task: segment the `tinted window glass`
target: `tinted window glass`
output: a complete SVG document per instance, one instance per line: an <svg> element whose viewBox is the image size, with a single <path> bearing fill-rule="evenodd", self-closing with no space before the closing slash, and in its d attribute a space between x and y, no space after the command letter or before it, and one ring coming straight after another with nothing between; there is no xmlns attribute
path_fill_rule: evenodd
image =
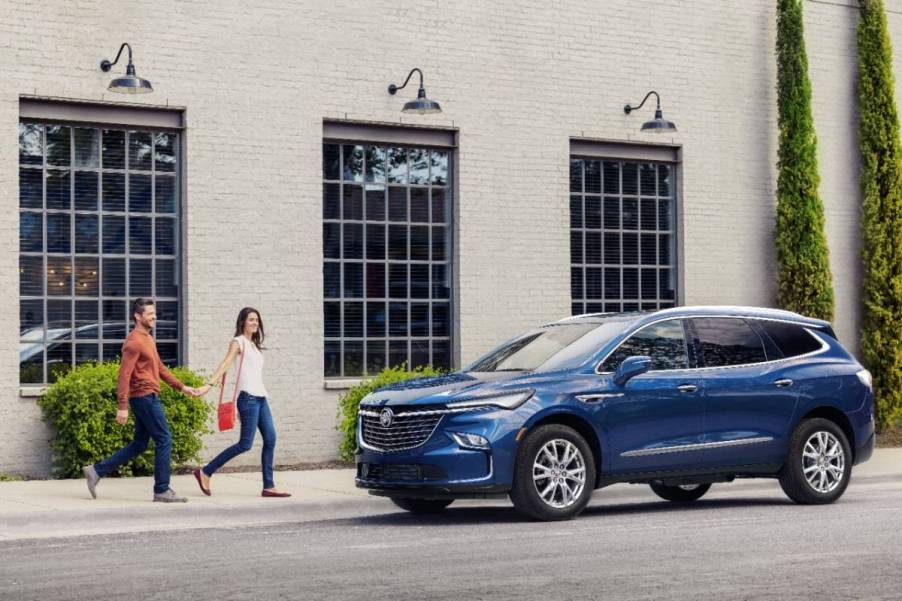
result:
<svg viewBox="0 0 902 601"><path fill-rule="evenodd" d="M762 341L756 332L742 319L730 318L705 318L693 320L700 343L701 357L705 367L711 367L746 364L766 361L766 357Z"/></svg>
<svg viewBox="0 0 902 601"><path fill-rule="evenodd" d="M779 347L785 357L793 357L819 350L821 343L817 340L802 327L797 325L780 322L763 320L758 322L761 327Z"/></svg>
<svg viewBox="0 0 902 601"><path fill-rule="evenodd" d="M688 359L682 325L680 320L669 320L649 326L634 334L606 359L601 371L614 372L624 360L632 356L648 356L652 358L652 370L667 370L688 368Z"/></svg>

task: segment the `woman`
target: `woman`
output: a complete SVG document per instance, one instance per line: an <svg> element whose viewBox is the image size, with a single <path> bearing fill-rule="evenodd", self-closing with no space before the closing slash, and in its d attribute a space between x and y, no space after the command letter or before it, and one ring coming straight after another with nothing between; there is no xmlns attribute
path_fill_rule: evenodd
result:
<svg viewBox="0 0 902 601"><path fill-rule="evenodd" d="M250 307L244 307L237 317L235 336L230 343L228 352L216 371L198 393L202 395L218 384L222 375L227 371L238 355L244 355L236 385L238 392L237 407L241 423L240 439L237 443L224 450L204 467L195 469L194 474L204 495L211 495L210 480L214 473L226 463L239 454L251 450L256 430L259 429L263 438L262 461L263 483L262 497L288 497L292 495L276 488L273 479L273 460L276 435L262 377L263 363L262 345L264 338L264 327L258 311Z"/></svg>

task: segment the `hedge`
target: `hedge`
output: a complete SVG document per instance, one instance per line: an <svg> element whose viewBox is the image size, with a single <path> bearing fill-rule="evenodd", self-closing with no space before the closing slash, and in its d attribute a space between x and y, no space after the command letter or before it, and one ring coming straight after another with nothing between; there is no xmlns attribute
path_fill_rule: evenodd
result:
<svg viewBox="0 0 902 601"><path fill-rule="evenodd" d="M54 476L65 478L82 476L82 466L93 463L110 455L131 441L134 433L134 419L130 411L127 425L121 426L114 422L117 410L116 389L119 362L81 364L61 376L38 401L44 418L52 426L53 432L51 443ZM195 399L175 391L163 382L160 396L173 438L172 461L175 466L197 461L203 445L201 437L211 432L208 426L214 408L202 398ZM153 473L153 441L149 449L131 462L118 468L119 475L148 476ZM170 371L186 385L197 386L203 385L203 379L186 368L176 367Z"/></svg>

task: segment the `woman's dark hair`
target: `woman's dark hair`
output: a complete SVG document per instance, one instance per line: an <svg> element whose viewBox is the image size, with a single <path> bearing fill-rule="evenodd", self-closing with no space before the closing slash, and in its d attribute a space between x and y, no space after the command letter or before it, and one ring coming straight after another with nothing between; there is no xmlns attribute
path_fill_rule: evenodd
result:
<svg viewBox="0 0 902 601"><path fill-rule="evenodd" d="M239 313L236 323L235 337L243 335L245 323L248 317L251 313L255 313L258 318L258 322L259 326L257 331L252 336L252 341L258 349L262 350L265 336L262 318L259 311L251 307L244 307Z"/></svg>

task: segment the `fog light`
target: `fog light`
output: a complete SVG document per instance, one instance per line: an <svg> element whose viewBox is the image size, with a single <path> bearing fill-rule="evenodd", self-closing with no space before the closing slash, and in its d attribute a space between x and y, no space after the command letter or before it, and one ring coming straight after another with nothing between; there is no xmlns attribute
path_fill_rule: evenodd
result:
<svg viewBox="0 0 902 601"><path fill-rule="evenodd" d="M489 441L482 436L470 433L457 432L448 433L451 437L461 448L479 450L488 450L490 447Z"/></svg>

